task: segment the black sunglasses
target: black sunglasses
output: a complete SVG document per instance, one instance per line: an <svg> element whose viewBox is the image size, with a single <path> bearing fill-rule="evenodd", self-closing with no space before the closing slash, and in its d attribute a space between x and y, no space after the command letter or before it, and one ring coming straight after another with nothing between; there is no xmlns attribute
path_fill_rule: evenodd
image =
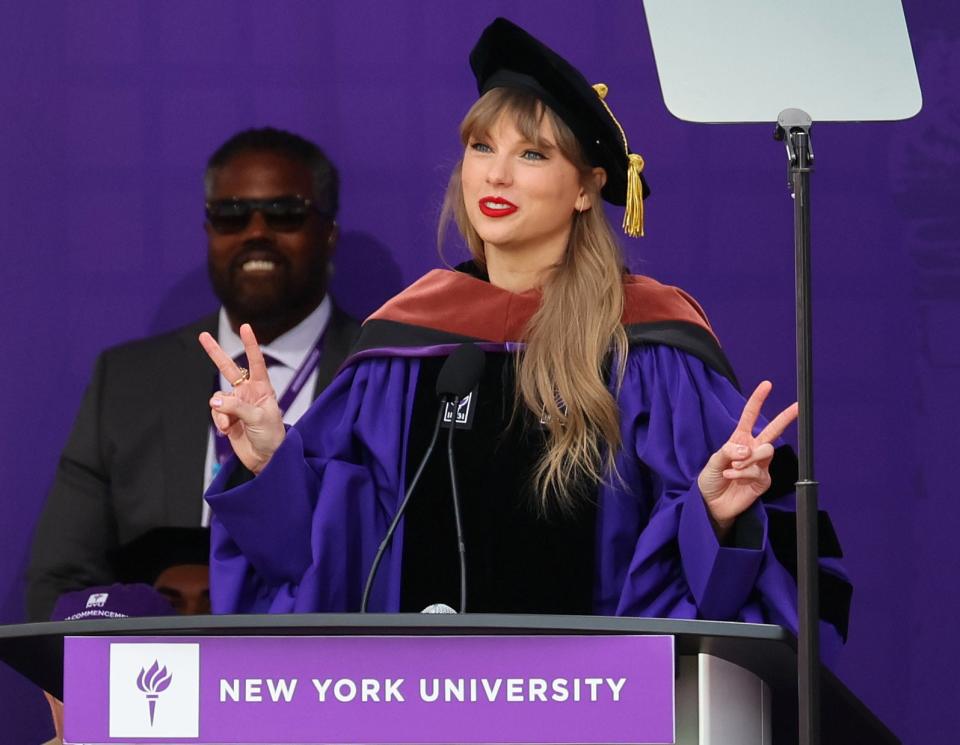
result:
<svg viewBox="0 0 960 745"><path fill-rule="evenodd" d="M255 212L260 212L269 228L278 232L294 232L302 229L312 211L323 215L311 200L298 196L284 196L265 199L230 198L208 201L205 206L206 218L213 230L220 234L231 234L240 232L246 228Z"/></svg>

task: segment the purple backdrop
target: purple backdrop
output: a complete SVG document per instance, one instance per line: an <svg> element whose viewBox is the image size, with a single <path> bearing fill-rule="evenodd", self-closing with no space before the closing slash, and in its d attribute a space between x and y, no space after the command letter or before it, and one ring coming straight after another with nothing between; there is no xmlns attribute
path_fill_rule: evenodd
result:
<svg viewBox="0 0 960 745"><path fill-rule="evenodd" d="M322 144L343 171L342 232L334 288L342 304L360 316L437 262L433 233L441 191L457 154L456 124L474 96L465 56L481 28L498 13L511 17L575 60L589 78L610 84L610 101L647 164L654 195L648 205L648 237L629 246L633 268L690 290L706 307L746 387L767 376L777 383L774 405L785 405L793 397L792 209L785 183L785 157L769 126L698 126L675 121L662 106L641 4L632 0L459 4L435 0L278 3L102 0L95 2L4 3L0 12L0 243L6 256L0 301L4 322L3 408L8 424L0 429L0 623L21 621L24 566L33 527L97 351L108 345L178 325L213 307L203 268L201 163L220 142L239 128L270 124L298 131ZM956 186L960 178L960 23L960 10L945 0L929 0L906 7L924 95L924 110L910 123L816 126L813 206L817 463L823 502L832 510L856 587L849 642L838 673L907 742L946 742L960 729L953 678L960 645L953 630L960 605L952 588L960 570L959 509L947 479L949 451L960 437L957 376L960 360ZM0 665L0 742L27 743L48 737L42 699L15 674Z"/></svg>

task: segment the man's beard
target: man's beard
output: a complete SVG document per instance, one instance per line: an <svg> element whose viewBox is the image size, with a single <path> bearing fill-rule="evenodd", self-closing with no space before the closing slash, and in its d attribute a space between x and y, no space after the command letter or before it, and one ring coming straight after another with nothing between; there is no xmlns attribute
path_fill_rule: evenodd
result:
<svg viewBox="0 0 960 745"><path fill-rule="evenodd" d="M326 259L319 250L314 252L305 272L296 273L288 258L274 248L273 244L265 241L257 241L244 246L225 271L220 271L208 259L208 272L214 292L232 319L239 323L250 323L255 326L280 324L284 325L287 319L302 318L319 303L324 294ZM273 262L274 268L271 272L245 272L241 267L252 258Z"/></svg>

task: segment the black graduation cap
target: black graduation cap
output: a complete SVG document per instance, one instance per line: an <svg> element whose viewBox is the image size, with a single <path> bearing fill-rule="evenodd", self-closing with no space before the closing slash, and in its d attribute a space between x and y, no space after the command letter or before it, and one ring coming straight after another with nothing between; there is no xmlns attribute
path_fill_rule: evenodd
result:
<svg viewBox="0 0 960 745"><path fill-rule="evenodd" d="M141 582L152 585L160 575L169 567L188 564L208 565L210 549L210 528L192 527L158 527L145 532L135 539L109 552L108 559L120 582Z"/></svg>
<svg viewBox="0 0 960 745"><path fill-rule="evenodd" d="M606 169L607 180L602 192L603 199L614 204L627 206L623 229L629 235L643 235L643 200L651 193L642 174L644 163L642 157L630 152L626 134L606 103L607 85L600 83L591 86L578 70L548 47L507 19L498 18L485 29L470 55L470 63L481 95L496 87L519 88L533 93L560 117L575 134L591 164Z"/></svg>

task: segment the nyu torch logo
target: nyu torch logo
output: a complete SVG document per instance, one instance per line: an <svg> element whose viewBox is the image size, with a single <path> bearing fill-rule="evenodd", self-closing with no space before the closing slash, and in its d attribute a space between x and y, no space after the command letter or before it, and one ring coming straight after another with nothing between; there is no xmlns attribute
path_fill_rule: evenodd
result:
<svg viewBox="0 0 960 745"><path fill-rule="evenodd" d="M442 419L444 428L448 428L452 425L459 429L472 429L474 414L476 407L473 405L477 397L478 389L476 386L466 397L460 400L455 411L452 400L444 402L444 409Z"/></svg>
<svg viewBox="0 0 960 745"><path fill-rule="evenodd" d="M142 738L155 742L181 738L197 738L199 733L200 679L199 643L193 642L146 642L128 641L110 641L109 708L109 732L111 741L129 742L133 739Z"/></svg>
<svg viewBox="0 0 960 745"><path fill-rule="evenodd" d="M172 680L172 674L168 672L166 667L161 667L156 659L148 669L141 669L137 679L137 688L145 694L149 710L150 726L154 726L155 711L159 694L168 688Z"/></svg>

